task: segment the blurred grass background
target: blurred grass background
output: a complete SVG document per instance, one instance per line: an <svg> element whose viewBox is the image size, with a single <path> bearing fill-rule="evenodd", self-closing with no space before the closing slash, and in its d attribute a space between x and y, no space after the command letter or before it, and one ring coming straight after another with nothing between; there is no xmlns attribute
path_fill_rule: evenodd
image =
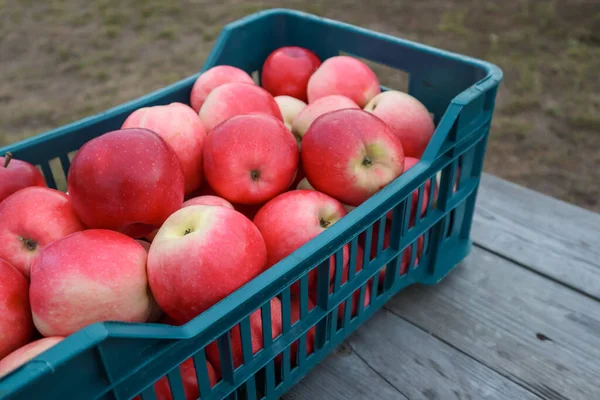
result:
<svg viewBox="0 0 600 400"><path fill-rule="evenodd" d="M278 1L204 0L169 1L163 0L47 0L0 0L0 147L130 100L195 73L201 68L224 24L265 8L284 7L297 9L488 60L501 66L506 76L499 94L485 166L487 172L595 211L600 211L600 3L596 0L430 0L313 1L293 0ZM384 83L401 85L402 76L387 68L376 68Z"/></svg>

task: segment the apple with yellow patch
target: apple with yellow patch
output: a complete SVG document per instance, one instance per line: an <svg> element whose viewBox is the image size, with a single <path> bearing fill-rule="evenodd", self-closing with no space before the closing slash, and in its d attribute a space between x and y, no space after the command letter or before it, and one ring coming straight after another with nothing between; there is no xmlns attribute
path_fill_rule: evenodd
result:
<svg viewBox="0 0 600 400"><path fill-rule="evenodd" d="M149 290L146 269L147 253L143 246L130 237L118 232L100 229L91 229L75 233L58 240L45 247L37 256L31 268L30 298L33 321L39 332L45 336L67 336L93 323L105 321L147 322L155 310L155 306Z"/></svg>
<svg viewBox="0 0 600 400"><path fill-rule="evenodd" d="M274 97L276 101L282 114L284 124L288 130L292 131L292 124L295 119L300 112L306 107L306 103L303 101L290 96L284 95Z"/></svg>
<svg viewBox="0 0 600 400"><path fill-rule="evenodd" d="M211 92L218 87L224 84L234 82L239 82L251 84L254 84L254 81L250 75L243 70L234 66L224 65L218 65L207 70L200 75L196 80L192 88L190 96L190 104L193 110L197 113L199 112L206 99Z"/></svg>
<svg viewBox="0 0 600 400"><path fill-rule="evenodd" d="M298 190L316 190L310 183L307 178L303 178L298 184L296 188ZM356 208L355 206L351 206L344 204L342 204L347 213L348 213L355 209Z"/></svg>
<svg viewBox="0 0 600 400"><path fill-rule="evenodd" d="M141 108L131 113L120 129L135 128L143 128L151 130L159 135L172 147L180 161L184 173L185 193L189 194L198 189L203 180L203 146L206 135L206 131L197 113L187 105L176 102L165 105L161 105Z"/></svg>
<svg viewBox="0 0 600 400"><path fill-rule="evenodd" d="M307 179L315 189L335 198L341 202L353 206L359 205L403 173L404 167L404 154L401 142L382 120L362 110L346 109L328 113L315 120L304 137L302 143L302 163Z"/></svg>
<svg viewBox="0 0 600 400"><path fill-rule="evenodd" d="M416 98L406 93L398 91L386 91L374 97L365 107L365 111L369 112L379 117L390 127L392 131L401 141L406 156L420 158L423 154L433 135L435 128L433 119L427 108Z"/></svg>
<svg viewBox="0 0 600 400"><path fill-rule="evenodd" d="M178 323L186 323L248 282L264 270L267 259L267 252L264 241L258 229L250 220L240 213L230 208L202 205L194 205L178 210L168 218L159 230L152 243L148 258L147 269L150 286L157 302L164 312Z"/></svg>
<svg viewBox="0 0 600 400"><path fill-rule="evenodd" d="M307 93L309 104L314 102L320 98L331 95L342 95L347 97L354 101L359 107L363 107L374 97L381 92L380 84L376 75L370 67L362 61L356 58L348 56L334 56L324 61L319 68L313 74L308 82Z"/></svg>
<svg viewBox="0 0 600 400"><path fill-rule="evenodd" d="M254 218L254 222L260 231L266 243L268 255L268 266L270 267L289 255L340 220L346 213L341 203L328 195L312 190L292 190L275 197L261 208ZM308 282L309 290L316 290L317 278L317 268L308 273ZM343 250L344 264L347 264L349 257L349 250L347 246ZM330 260L330 273L332 277L335 272L334 255ZM292 293L299 293L299 283L291 286Z"/></svg>

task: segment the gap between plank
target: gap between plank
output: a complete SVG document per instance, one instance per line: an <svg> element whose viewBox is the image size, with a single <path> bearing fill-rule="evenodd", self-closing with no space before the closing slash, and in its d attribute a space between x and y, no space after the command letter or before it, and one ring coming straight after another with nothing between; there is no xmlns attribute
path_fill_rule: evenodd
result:
<svg viewBox="0 0 600 400"><path fill-rule="evenodd" d="M539 394L535 392L530 388L524 385L520 382L513 380L511 376L507 374L497 370L486 364L459 348L435 334L426 330L396 313L385 305L384 304L383 309L400 319L415 327L421 331L431 336L435 339L439 341L460 353L473 360L480 365L496 373L511 382L519 386L525 390L541 400L545 400ZM362 359L371 369L371 366L367 364L360 355L355 351L358 357Z"/></svg>
<svg viewBox="0 0 600 400"><path fill-rule="evenodd" d="M349 341L345 341L341 344L348 346L353 353L370 369L383 380L389 385L393 388L407 400L411 399L407 396L396 386L378 371L374 368L371 365L355 348Z"/></svg>
<svg viewBox="0 0 600 400"><path fill-rule="evenodd" d="M473 239L473 245L500 258L504 259L521 267L535 274L551 281L569 289L579 294L600 303L600 298L590 294L577 287L557 279L557 278L550 276L535 269L523 263L505 255L482 244Z"/></svg>

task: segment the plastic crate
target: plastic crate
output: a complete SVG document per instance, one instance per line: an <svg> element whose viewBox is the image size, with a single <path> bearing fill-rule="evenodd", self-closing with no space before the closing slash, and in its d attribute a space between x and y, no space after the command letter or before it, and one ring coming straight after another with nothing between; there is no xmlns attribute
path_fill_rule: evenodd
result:
<svg viewBox="0 0 600 400"><path fill-rule="evenodd" d="M322 59L344 53L384 64L409 74L409 92L425 104L435 117L436 131L420 162L326 231L237 291L181 328L155 324L97 323L77 332L0 381L0 397L4 399L129 399L141 394L143 399L154 399L153 383L167 375L174 399L184 399L179 364L190 357L194 359L202 399L238 398L277 398L290 388L388 300L405 287L414 283L433 284L439 281L470 252L470 231L498 84L502 78L501 69L488 63L342 23L290 10L275 9L254 14L232 23L224 28L202 70L221 64L234 65L250 73L259 71L269 52L284 45L297 45L311 49ZM172 85L102 113L1 149L0 154L10 151L16 157L40 166L50 187L57 185L49 161L59 159L65 176L70 164L69 154L91 139L119 127L130 113L140 107L177 102L189 103L189 93L198 73ZM214 340L218 342L223 370L222 378L216 386L210 387L205 362L205 346ZM264 349L251 354L249 315L256 310L262 314ZM229 329L240 324L245 363L234 370L231 360ZM276 296L282 301L283 334L271 340L270 300ZM300 285L300 319L292 325L290 317L290 285L298 281ZM316 268L318 276L316 307L308 311L307 273ZM409 222L413 191L418 193L418 210L423 205L426 183L429 191L425 214ZM340 284L342 247L350 247L350 275L346 284ZM306 332L316 326L315 347L311 354L305 355ZM355 274L358 243L364 240L364 268ZM329 283L329 257L335 256L336 278L331 291ZM412 248L407 272L399 273L406 248ZM391 241L386 248L383 242L385 224L391 224ZM352 316L350 304L356 292L358 300L357 312ZM369 257L373 236L377 231L376 253ZM289 347L297 340L300 344L295 358ZM421 236L425 244L417 261L418 240ZM383 268L386 274L381 286L376 276ZM338 308L343 302L346 308L342 318L338 319ZM363 301L369 289L371 302L365 306ZM385 216L391 209L393 217L388 221Z"/></svg>

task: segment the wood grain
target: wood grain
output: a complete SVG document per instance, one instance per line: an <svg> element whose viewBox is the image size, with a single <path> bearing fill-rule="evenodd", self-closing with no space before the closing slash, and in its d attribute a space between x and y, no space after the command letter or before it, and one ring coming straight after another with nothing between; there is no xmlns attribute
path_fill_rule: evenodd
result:
<svg viewBox="0 0 600 400"><path fill-rule="evenodd" d="M475 246L472 254L439 285L427 287L411 287L392 299L386 306L393 312L516 382L545 399L566 399L579 400L600 399L600 303L594 300Z"/></svg>
<svg viewBox="0 0 600 400"><path fill-rule="evenodd" d="M350 399L354 400L365 399L400 400L409 400L405 396L387 382L362 360L344 343L323 361L310 371L308 375L282 397L287 400L306 399L332 400L337 399Z"/></svg>
<svg viewBox="0 0 600 400"><path fill-rule="evenodd" d="M592 297L600 300L600 215L530 190L484 173L480 187L472 231L472 237L475 243L487 249L502 255L542 274L583 292Z"/></svg>
<svg viewBox="0 0 600 400"><path fill-rule="evenodd" d="M354 351L395 387L400 388L410 400L493 399L540 399L537 396L475 360L432 336L425 331L384 309L380 311L351 337L349 341Z"/></svg>

